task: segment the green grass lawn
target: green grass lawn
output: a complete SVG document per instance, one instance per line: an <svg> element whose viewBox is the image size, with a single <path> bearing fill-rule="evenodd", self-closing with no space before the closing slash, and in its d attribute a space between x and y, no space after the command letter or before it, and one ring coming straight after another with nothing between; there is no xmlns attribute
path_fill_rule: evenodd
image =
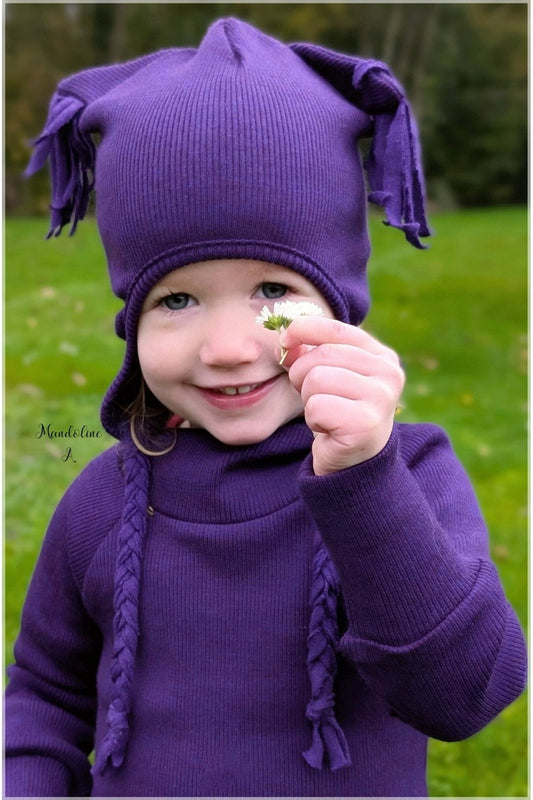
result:
<svg viewBox="0 0 533 800"><path fill-rule="evenodd" d="M491 532L492 554L510 600L526 626L527 601L527 211L521 207L436 214L432 220L436 235L428 252L417 251L404 244L402 235L371 218L374 251L369 268L373 305L365 327L400 352L407 375L402 422L433 421L445 427L474 484ZM67 485L93 456L113 442L99 427L99 403L121 362L123 345L114 335L114 316L120 305L106 289L105 263L93 220L82 223L76 235L43 242L47 221L7 219L5 227L5 656L9 664L25 591L49 517ZM432 796L488 796L515 797L527 795L527 704L524 696L483 731L463 743L430 743L429 784ZM71 425L101 431L102 437L64 441L36 437L42 424L61 430Z"/></svg>

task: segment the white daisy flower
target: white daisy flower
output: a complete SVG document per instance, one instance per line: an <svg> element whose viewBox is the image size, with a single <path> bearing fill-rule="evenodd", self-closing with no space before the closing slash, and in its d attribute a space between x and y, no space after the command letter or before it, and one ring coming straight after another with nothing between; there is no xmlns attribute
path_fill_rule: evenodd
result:
<svg viewBox="0 0 533 800"><path fill-rule="evenodd" d="M279 331L283 328L287 328L292 321L298 317L305 316L324 316L324 310L319 306L313 303L305 301L300 302L288 301L274 303L273 309L264 306L259 316L256 318L257 324L262 325L267 329Z"/></svg>
<svg viewBox="0 0 533 800"><path fill-rule="evenodd" d="M319 306L311 302L305 301L297 302L291 301L275 302L272 310L265 305L260 314L256 319L257 324L264 326L267 329L276 331L280 333L282 329L286 329L295 318L303 316L325 316L324 310ZM282 365L288 352L282 346L280 365Z"/></svg>

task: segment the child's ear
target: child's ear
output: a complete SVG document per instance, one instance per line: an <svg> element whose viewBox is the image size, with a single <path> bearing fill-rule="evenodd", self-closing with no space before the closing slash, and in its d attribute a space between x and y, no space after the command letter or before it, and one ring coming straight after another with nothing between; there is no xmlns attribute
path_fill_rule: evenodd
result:
<svg viewBox="0 0 533 800"><path fill-rule="evenodd" d="M416 123L402 87L385 64L379 61L341 54L313 44L296 43L290 45L291 49L347 99L369 116L369 122L373 129L373 138L369 156L365 165L371 190L368 200L386 209L387 224L402 230L410 243L419 248L425 248L419 238L431 235L424 211L425 192L419 140Z"/></svg>

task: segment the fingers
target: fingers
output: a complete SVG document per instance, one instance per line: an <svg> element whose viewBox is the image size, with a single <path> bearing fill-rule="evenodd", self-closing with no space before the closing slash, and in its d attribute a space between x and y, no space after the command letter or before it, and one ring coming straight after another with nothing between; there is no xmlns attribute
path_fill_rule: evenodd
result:
<svg viewBox="0 0 533 800"><path fill-rule="evenodd" d="M294 321L282 335L279 342L289 349L283 365L288 370L291 383L301 393L304 406L315 395L328 395L345 398L349 400L371 402L384 416L394 410L404 387L405 376L396 353L363 330L334 320L322 318L301 318Z"/></svg>
<svg viewBox="0 0 533 800"><path fill-rule="evenodd" d="M313 395L304 407L305 421L312 431L318 434L327 434L336 444L350 449L357 445L362 439L379 432L382 425L382 418L379 412L371 402L363 401L357 402L341 396Z"/></svg>
<svg viewBox="0 0 533 800"><path fill-rule="evenodd" d="M347 468L373 457L384 448L391 434L393 423L392 417L384 421L373 403L362 401L353 401L346 398L322 395L311 397L304 410L307 425L314 432L313 455L313 468L316 475L323 475Z"/></svg>
<svg viewBox="0 0 533 800"><path fill-rule="evenodd" d="M324 474L352 466L377 454L385 445L391 435L395 411L404 386L405 378L397 353L361 329L329 318L303 317L295 320L280 334L280 345L288 351L283 364L287 370L291 383L301 395L306 422L315 435L313 446L313 466L316 474Z"/></svg>
<svg viewBox="0 0 533 800"><path fill-rule="evenodd" d="M404 383L404 374L396 354L392 359L387 352L379 355L360 348L348 345L335 345L327 343L301 353L295 360L293 350L289 351L284 365L289 371L289 377L293 385L298 391L302 391L304 383L307 377L313 375L314 380L319 373L325 377L330 374L328 370L335 368L339 370L337 377L341 391L335 391L334 394L343 393L342 389L349 376L342 371L352 372L359 376L370 377L390 384L397 393L401 393Z"/></svg>
<svg viewBox="0 0 533 800"><path fill-rule="evenodd" d="M316 365L320 364L343 367L367 375L386 376L403 389L404 377L399 358L395 351L380 342L364 330L338 321L325 318L308 318L298 318L280 335L280 345L287 350L283 365L288 370L291 381L296 388L300 390L305 374Z"/></svg>
<svg viewBox="0 0 533 800"><path fill-rule="evenodd" d="M316 317L301 317L294 320L289 327L280 333L280 344L284 347L291 350L303 346L308 349L325 343L350 345L366 349L371 352L398 360L393 350L384 345L361 328L328 318Z"/></svg>
<svg viewBox="0 0 533 800"><path fill-rule="evenodd" d="M373 404L383 415L396 408L398 397L403 387L403 373L390 377L385 369L381 377L374 374L366 375L348 368L319 364L308 371L296 382L292 374L295 367L291 368L289 375L291 382L300 393L305 407L313 396L327 395L333 397L340 397L353 401L365 401Z"/></svg>

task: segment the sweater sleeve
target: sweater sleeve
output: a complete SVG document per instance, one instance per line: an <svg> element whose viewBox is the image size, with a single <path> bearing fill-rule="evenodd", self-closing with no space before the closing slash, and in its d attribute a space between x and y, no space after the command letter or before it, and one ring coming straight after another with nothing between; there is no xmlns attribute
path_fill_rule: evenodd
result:
<svg viewBox="0 0 533 800"><path fill-rule="evenodd" d="M5 795L9 797L30 796L83 796L90 794L91 780L88 756L93 746L96 671L101 645L99 630L84 609L79 590L69 564L67 535L69 511L71 504L72 486L58 506L49 526L30 585L23 610L20 633L15 645L15 663L7 669L10 680L5 697Z"/></svg>
<svg viewBox="0 0 533 800"><path fill-rule="evenodd" d="M337 568L347 611L348 629L341 642L341 653L356 666L366 683L388 703L392 714L429 736L450 741L465 738L482 728L520 694L525 685L526 649L520 625L504 594L495 566L489 560L486 529L470 484L443 431L430 425L396 426L386 448L373 459L333 475L314 477L310 458L305 463L300 476L302 493Z"/></svg>

